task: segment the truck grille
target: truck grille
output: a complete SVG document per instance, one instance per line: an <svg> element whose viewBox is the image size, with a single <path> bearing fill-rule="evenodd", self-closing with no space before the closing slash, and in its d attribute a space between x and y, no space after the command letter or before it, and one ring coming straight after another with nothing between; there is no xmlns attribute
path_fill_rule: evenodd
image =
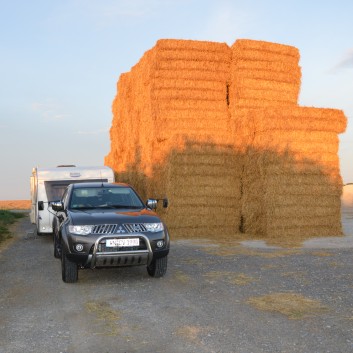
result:
<svg viewBox="0 0 353 353"><path fill-rule="evenodd" d="M108 234L112 234L131 233L135 233L146 232L147 230L144 224L140 223L128 223L126 224L121 225L115 224L111 224L95 225L92 232L94 234L102 234L100 235Z"/></svg>

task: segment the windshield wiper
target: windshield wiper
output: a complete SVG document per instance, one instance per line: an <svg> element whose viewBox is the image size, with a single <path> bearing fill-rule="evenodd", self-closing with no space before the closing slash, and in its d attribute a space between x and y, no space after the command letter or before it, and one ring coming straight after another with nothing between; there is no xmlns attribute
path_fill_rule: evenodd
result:
<svg viewBox="0 0 353 353"><path fill-rule="evenodd" d="M141 209L144 207L139 206L125 205L112 205L111 207L119 209Z"/></svg>

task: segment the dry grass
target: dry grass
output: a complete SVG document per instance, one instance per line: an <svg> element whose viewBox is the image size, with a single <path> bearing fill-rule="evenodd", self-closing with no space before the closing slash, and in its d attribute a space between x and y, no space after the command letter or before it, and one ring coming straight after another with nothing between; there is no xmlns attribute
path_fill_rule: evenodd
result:
<svg viewBox="0 0 353 353"><path fill-rule="evenodd" d="M102 332L96 333L97 335L114 336L120 333L120 329L117 325L117 321L121 319L121 316L119 312L111 307L108 303L96 301L89 301L85 303L85 307L86 311L94 315L95 319L101 323L102 327Z"/></svg>
<svg viewBox="0 0 353 353"><path fill-rule="evenodd" d="M247 300L247 303L253 306L262 311L276 312L284 315L290 319L303 319L312 316L314 316L325 312L329 309L323 305L322 305L320 301L311 299L305 297L300 294L290 293L275 293L271 294L257 297L252 297Z"/></svg>

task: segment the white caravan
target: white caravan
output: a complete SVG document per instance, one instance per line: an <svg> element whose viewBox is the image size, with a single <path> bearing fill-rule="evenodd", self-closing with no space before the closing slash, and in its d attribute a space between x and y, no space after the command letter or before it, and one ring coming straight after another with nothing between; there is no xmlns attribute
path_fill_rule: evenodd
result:
<svg viewBox="0 0 353 353"><path fill-rule="evenodd" d="M104 166L83 167L69 166L59 166L54 168L33 168L30 180L31 194L31 210L30 215L31 223L36 224L38 234L48 234L53 232L52 225L53 217L53 213L50 202L60 200L66 187L70 184L74 183L91 182L95 182L99 181L106 182L114 182L114 173L111 168Z"/></svg>

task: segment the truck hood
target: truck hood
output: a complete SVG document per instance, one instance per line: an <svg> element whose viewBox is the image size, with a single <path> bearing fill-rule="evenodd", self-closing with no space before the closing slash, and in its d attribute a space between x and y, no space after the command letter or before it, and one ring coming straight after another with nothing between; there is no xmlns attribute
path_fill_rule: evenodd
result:
<svg viewBox="0 0 353 353"><path fill-rule="evenodd" d="M105 209L99 210L96 209L92 210L69 210L69 218L71 218L71 225L87 225L110 224L135 223L152 223L161 222L160 218L158 217L156 213L150 210L145 209L139 210L133 210L125 211L127 210L118 211L114 209Z"/></svg>

